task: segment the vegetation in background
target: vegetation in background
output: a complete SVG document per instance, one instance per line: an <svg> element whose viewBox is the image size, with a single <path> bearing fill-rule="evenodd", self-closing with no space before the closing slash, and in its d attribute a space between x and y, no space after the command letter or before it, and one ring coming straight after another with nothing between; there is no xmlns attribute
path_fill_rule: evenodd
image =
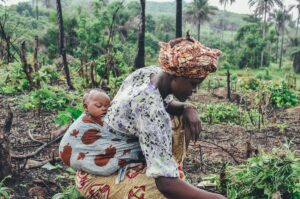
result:
<svg viewBox="0 0 300 199"><path fill-rule="evenodd" d="M291 151L286 145L280 148L274 148L271 153L267 153L263 152L255 157L248 159L246 163L238 166L228 166L226 169L227 196L231 199L244 198L272 198L275 194L279 194L283 198L287 198L296 199L300 198L300 158L296 156L295 152Z"/></svg>

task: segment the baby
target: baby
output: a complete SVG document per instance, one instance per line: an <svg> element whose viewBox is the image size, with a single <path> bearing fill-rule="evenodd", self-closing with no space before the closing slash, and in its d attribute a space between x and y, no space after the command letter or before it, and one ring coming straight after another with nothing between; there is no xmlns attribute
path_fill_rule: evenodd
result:
<svg viewBox="0 0 300 199"><path fill-rule="evenodd" d="M106 176L110 175L134 160L138 160L140 159L139 155L140 149L138 142L128 144L128 138L118 134L118 132L108 128L108 126L102 121L110 105L110 99L107 94L100 90L92 89L86 93L83 97L84 113L71 125L62 139L59 148L59 153L60 157L65 164L76 170L81 170L96 175Z"/></svg>
<svg viewBox="0 0 300 199"><path fill-rule="evenodd" d="M86 116L87 115L96 120L101 120L102 122L102 117L105 115L110 104L110 99L108 95L102 91L100 90L92 89L83 96L83 104Z"/></svg>

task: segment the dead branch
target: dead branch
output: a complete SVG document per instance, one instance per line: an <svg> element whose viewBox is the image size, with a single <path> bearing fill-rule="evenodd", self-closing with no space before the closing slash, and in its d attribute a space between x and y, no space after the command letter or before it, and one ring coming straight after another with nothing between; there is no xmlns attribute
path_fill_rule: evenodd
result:
<svg viewBox="0 0 300 199"><path fill-rule="evenodd" d="M66 132L70 125L71 124L67 124L60 127L60 128L56 130L51 132L50 135L51 133L51 138L54 138L62 135Z"/></svg>
<svg viewBox="0 0 300 199"><path fill-rule="evenodd" d="M12 153L11 157L17 159L24 159L32 157L36 155L41 152L44 148L54 143L59 140L64 136L62 135L59 136L49 142L44 144L40 147L34 152L27 154L21 155L17 155Z"/></svg>
<svg viewBox="0 0 300 199"><path fill-rule="evenodd" d="M43 144L47 144L45 142L35 139L32 135L30 131L31 130L28 130L28 134L31 139L32 140L39 143Z"/></svg>
<svg viewBox="0 0 300 199"><path fill-rule="evenodd" d="M239 160L238 162L237 159L234 157L235 156L228 151L228 150L221 146L215 143L204 140L200 140L201 142L205 142L206 143L211 144L221 149L225 152L233 159L235 163L239 164Z"/></svg>

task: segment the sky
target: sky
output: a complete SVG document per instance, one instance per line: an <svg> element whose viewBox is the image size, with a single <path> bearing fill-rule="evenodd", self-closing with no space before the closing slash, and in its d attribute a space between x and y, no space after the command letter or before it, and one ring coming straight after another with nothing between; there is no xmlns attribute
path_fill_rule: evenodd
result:
<svg viewBox="0 0 300 199"><path fill-rule="evenodd" d="M248 0L235 0L235 3L232 4L227 6L227 10L232 12L244 14L251 14L252 12L249 8L248 4ZM220 9L223 9L219 2L219 0L209 0L209 3L214 6L216 6ZM15 4L25 0L6 0L6 4L8 5ZM283 1L287 6L293 4L295 5L298 2L295 0L283 0ZM149 1L164 2L171 1L175 1L173 0L146 0ZM295 9L294 8L293 17L296 18L297 14ZM193 0L185 0L185 1L189 2Z"/></svg>

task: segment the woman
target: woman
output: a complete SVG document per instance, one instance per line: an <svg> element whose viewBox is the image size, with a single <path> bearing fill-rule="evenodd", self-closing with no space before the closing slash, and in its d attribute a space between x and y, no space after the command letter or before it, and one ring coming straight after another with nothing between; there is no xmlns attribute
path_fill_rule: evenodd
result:
<svg viewBox="0 0 300 199"><path fill-rule="evenodd" d="M136 71L127 77L120 88L111 105L104 120L108 132L100 138L106 141L107 153L96 157L95 160L107 163L117 159L120 167L119 172L108 176L98 176L82 171L77 171L76 182L77 188L86 198L112 198L116 199L127 198L153 199L162 198L194 199L207 198L225 198L220 195L207 192L196 188L182 180L184 176L181 170L181 164L183 160L185 147L191 137L196 137L201 130L201 124L196 110L191 106L187 106L184 102L195 92L197 87L205 78L208 74L215 71L220 51L207 48L191 37L173 39L168 43L160 43L161 47L159 57L160 67L147 67ZM176 115L181 116L184 126L183 131L181 120L169 115ZM172 121L177 127L172 128ZM173 100L172 95L179 100Z"/></svg>

